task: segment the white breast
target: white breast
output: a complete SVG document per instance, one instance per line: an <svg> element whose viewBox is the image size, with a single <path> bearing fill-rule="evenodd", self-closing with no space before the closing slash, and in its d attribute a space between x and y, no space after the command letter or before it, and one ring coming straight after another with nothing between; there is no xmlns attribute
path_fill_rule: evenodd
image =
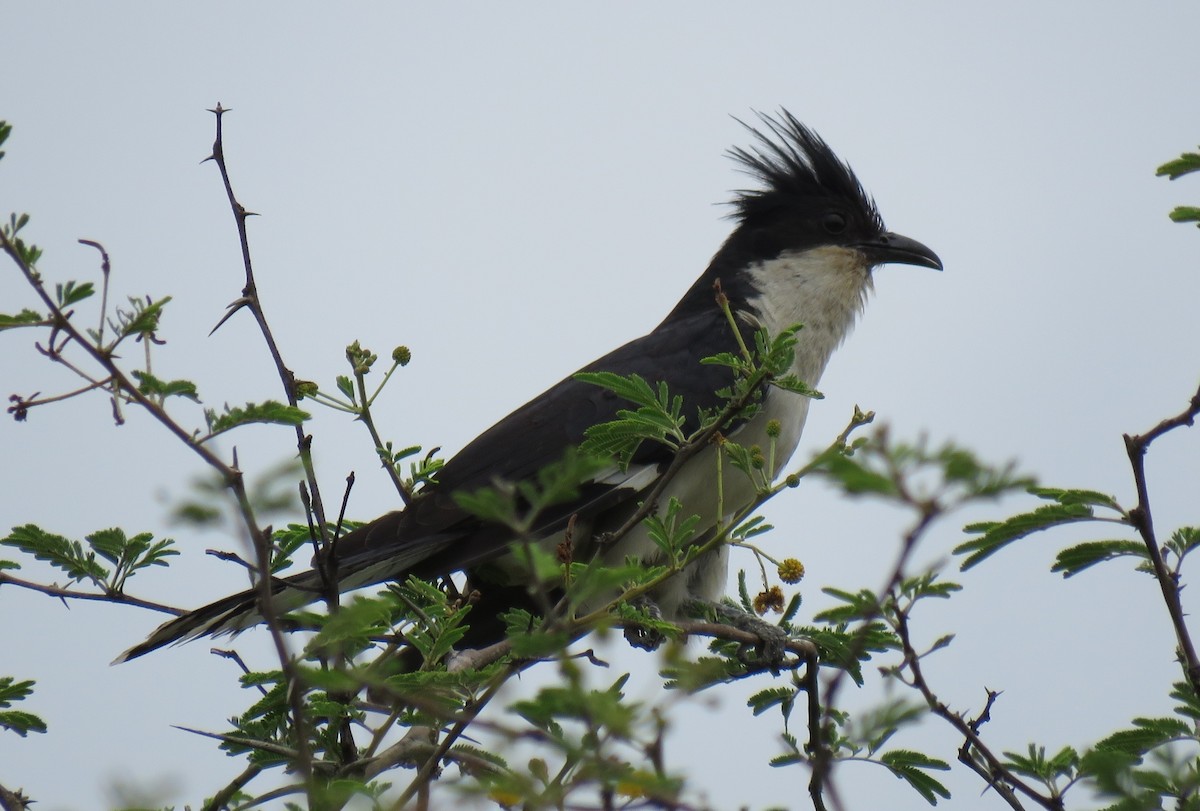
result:
<svg viewBox="0 0 1200 811"><path fill-rule="evenodd" d="M754 315L745 317L753 327L765 327L772 336L799 322L805 327L799 332L792 372L809 385L816 386L831 355L849 333L871 287L870 270L861 253L849 248L823 247L799 253L787 253L749 269L759 294L747 301ZM659 503L664 507L673 496L683 504L685 515L699 514L698 538L721 521L728 521L755 498L755 488L745 475L723 460L724 497L720 516L716 500L717 452L715 446L697 455L671 482ZM771 471L772 479L780 473L798 446L810 403L808 398L772 387L765 396L762 410L753 419L731 434L729 438L746 447L758 445L766 454L770 441L765 428L770 420L778 421L781 433L775 440L775 469ZM687 597L715 600L724 592L727 570L727 546L693 563L684 575L673 579L653 598L666 617L672 617ZM604 559L609 564L621 563L628 555L652 563L659 562L660 552L640 526L606 552Z"/></svg>

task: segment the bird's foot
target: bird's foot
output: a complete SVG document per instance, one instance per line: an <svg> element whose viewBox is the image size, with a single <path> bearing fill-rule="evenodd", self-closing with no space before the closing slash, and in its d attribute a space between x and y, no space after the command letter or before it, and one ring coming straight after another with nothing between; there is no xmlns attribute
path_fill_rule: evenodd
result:
<svg viewBox="0 0 1200 811"><path fill-rule="evenodd" d="M689 612L697 616L710 617L719 622L758 637L758 644L742 643L738 649L738 659L745 665L758 668L765 667L776 673L785 661L787 646L791 639L787 631L737 607L721 602L693 599L685 606Z"/></svg>
<svg viewBox="0 0 1200 811"><path fill-rule="evenodd" d="M657 650L666 639L663 633L650 626L629 623L624 626L623 633L625 639L633 647L651 652ZM664 617L657 605L647 598L643 597L632 601L632 605L650 616L653 620L660 620Z"/></svg>

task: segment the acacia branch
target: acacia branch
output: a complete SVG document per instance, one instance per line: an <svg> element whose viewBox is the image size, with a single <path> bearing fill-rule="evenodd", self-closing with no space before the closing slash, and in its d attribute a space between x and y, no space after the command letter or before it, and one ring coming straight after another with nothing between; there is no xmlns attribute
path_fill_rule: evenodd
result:
<svg viewBox="0 0 1200 811"><path fill-rule="evenodd" d="M14 791L8 789L0 784L0 808L4 811L25 811L29 808L33 801L24 795L20 790Z"/></svg>
<svg viewBox="0 0 1200 811"><path fill-rule="evenodd" d="M0 572L0 586L7 584L63 599L75 599L79 600L108 602L131 605L177 616L186 613L181 609L134 597L123 592L115 591L100 593L80 592L57 586L41 584L15 577L9 574Z"/></svg>
<svg viewBox="0 0 1200 811"><path fill-rule="evenodd" d="M886 596L892 593L903 578L909 560L918 542L933 521L942 514L943 508L935 499L911 504L919 510L918 520L905 535L900 552L885 586L877 594L872 611L862 618L858 631L850 641L846 654L847 662L856 659L865 649L869 623L883 615ZM848 673L848 667L836 670L826 686L824 706L821 712L821 726L824 733L818 738L816 750L811 753L814 763L814 770L809 792L816 802L823 789L832 789L831 776L833 757L826 742L833 727L833 710L836 705L836 696Z"/></svg>
<svg viewBox="0 0 1200 811"><path fill-rule="evenodd" d="M253 215L238 200L233 190L223 151L223 114L229 111L218 104L211 110L216 120L216 134L210 159L217 164L237 228L245 273L245 282L241 298L236 301L218 326L243 307L248 308L254 317L270 353L290 406L298 407L295 376L285 363L265 316L254 275L246 225L246 218ZM326 521L311 455L311 437L305 436L302 424L295 427L299 454L308 482L314 510L318 520L317 526L324 540L328 542Z"/></svg>
<svg viewBox="0 0 1200 811"><path fill-rule="evenodd" d="M255 764L251 764L231 782L211 797L206 804L202 807L202 811L220 811L227 807L227 803L243 788L262 771L262 766Z"/></svg>
<svg viewBox="0 0 1200 811"><path fill-rule="evenodd" d="M897 610L895 627L902 644L904 664L912 675L912 684L921 694L932 712L945 720L964 736L967 743L986 763L986 771L981 770L967 752L965 761L960 749L960 759L986 778L988 782L1013 809L1019 809L1023 807L1014 792L1013 788L1049 811L1062 811L1064 805L1061 796L1046 796L1022 780L1002 763L983 741L978 731L988 710L975 722L968 722L958 713L953 711L933 692L925 678L920 663L920 659L911 642L907 611Z"/></svg>
<svg viewBox="0 0 1200 811"><path fill-rule="evenodd" d="M355 375L361 406L358 413L358 417L366 427L373 442L381 463L406 507L411 506L412 497L396 469L396 465L390 458L386 458L387 451L375 424L371 411L371 403L375 397L368 397L365 386L365 375L356 370ZM385 383L398 364L394 364L392 369L388 373L380 387Z"/></svg>
<svg viewBox="0 0 1200 811"><path fill-rule="evenodd" d="M91 341L80 331L48 292L39 275L24 259L8 236L0 230L0 246L12 259L47 309L54 323L53 331L65 333L72 340L106 372L111 383L114 403L123 398L140 406L219 474L236 501L244 524L260 560L260 571L269 571L270 532L264 532L259 526L247 492L243 475L236 465L228 465L169 415L160 403L141 392L136 384L116 363L111 352ZM311 785L312 761L308 738L308 725L303 713L302 694L291 658L287 651L273 605L271 585L269 578L260 578L260 607L275 644L289 687L288 693L300 755L297 764ZM218 113L218 137L213 154L220 154L219 121ZM244 256L248 257L243 226L240 230L244 247ZM51 348L46 354L57 355L51 340ZM294 394L289 391L294 406Z"/></svg>
<svg viewBox="0 0 1200 811"><path fill-rule="evenodd" d="M1145 456L1152 442L1176 428L1193 425L1196 417L1200 412L1200 388L1198 388L1186 409L1176 416L1163 420L1143 435L1124 435L1124 441L1132 469L1139 504L1129 514L1129 519L1143 540L1166 604L1177 639L1179 653L1184 664L1187 678L1195 694L1200 695L1200 660L1185 621L1185 614L1181 602L1178 578L1166 566L1154 528L1145 469Z"/></svg>

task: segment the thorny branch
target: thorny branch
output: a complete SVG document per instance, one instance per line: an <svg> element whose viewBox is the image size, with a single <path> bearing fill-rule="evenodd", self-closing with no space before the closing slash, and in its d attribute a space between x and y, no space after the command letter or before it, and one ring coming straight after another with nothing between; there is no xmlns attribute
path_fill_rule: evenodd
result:
<svg viewBox="0 0 1200 811"><path fill-rule="evenodd" d="M1188 680L1196 694L1200 696L1200 660L1185 622L1178 579L1168 568L1163 559L1161 548L1155 533L1145 469L1145 456L1151 444L1160 437L1176 428L1193 425L1196 417L1200 414L1200 388L1198 388L1184 411L1174 417L1163 420L1143 435L1124 435L1124 441L1132 468L1138 500L1137 506L1129 512L1129 519L1144 542L1176 634L1179 653L1185 668Z"/></svg>
<svg viewBox="0 0 1200 811"><path fill-rule="evenodd" d="M235 499L246 529L259 558L259 571L269 571L270 533L259 526L242 474L235 464L229 465L171 417L152 397L142 393L135 382L118 366L112 355L81 332L48 292L39 275L24 259L7 235L0 231L0 246L12 259L48 310L54 322L54 334L62 333L75 343L105 371L113 393L114 405L123 398L140 406L219 474ZM303 712L302 695L291 657L287 650L272 603L270 578L260 578L263 594L261 608L289 684L288 694L300 755L296 764L312 786L312 760L308 739L308 724ZM232 203L238 213L239 231L247 268L248 289L252 294L253 308L277 363L282 366L277 349L264 320L254 291L244 224L245 211L234 200L222 157L218 161ZM217 106L218 135L214 147L214 159L222 154L220 132L221 108ZM289 383L288 390L291 404L295 405L294 393ZM301 433L302 449L307 443Z"/></svg>
<svg viewBox="0 0 1200 811"><path fill-rule="evenodd" d="M3 811L26 811L33 802L19 790L15 791L10 790L0 784L0 808Z"/></svg>
<svg viewBox="0 0 1200 811"><path fill-rule="evenodd" d="M0 572L0 586L7 584L52 596L63 600L72 599L108 602L131 605L177 616L185 612L177 608L131 596L123 592L113 590L101 593L78 591L54 585L44 585L13 576L4 572Z"/></svg>
<svg viewBox="0 0 1200 811"><path fill-rule="evenodd" d="M909 630L907 610L898 609L896 613L895 628L901 641L905 667L912 675L911 685L919 691L932 712L949 723L964 736L965 742L959 753L959 760L981 775L994 790L1014 809L1023 809L1016 792L1023 794L1044 808L1054 811L1063 811L1063 798L1046 796L1021 779L1003 764L982 740L979 730L988 715L996 694L990 693L986 708L975 721L968 721L960 714L950 709L933 691L926 680L921 667L920 656L913 647ZM978 755L982 763L972 756L972 752Z"/></svg>

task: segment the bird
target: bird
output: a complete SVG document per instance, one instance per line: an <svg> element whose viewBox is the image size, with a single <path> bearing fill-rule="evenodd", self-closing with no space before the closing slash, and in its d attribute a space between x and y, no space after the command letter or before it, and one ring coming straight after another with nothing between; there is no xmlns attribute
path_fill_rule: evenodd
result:
<svg viewBox="0 0 1200 811"><path fill-rule="evenodd" d="M697 430L702 410L716 411L727 401L717 392L731 385L731 370L700 359L735 351L759 329L775 336L799 323L790 373L816 387L832 354L850 333L873 288L873 271L880 265L899 264L943 270L942 259L923 243L887 230L876 205L853 172L816 133L784 109L774 114L758 113L758 124L743 123L751 143L726 153L755 183L731 199L733 229L701 275L655 328L583 367L582 371L635 375L684 399L684 431ZM337 541L332 568L341 592L413 576L433 579L462 571L476 600L466 620L470 628L460 647L504 638L500 615L507 607L528 605L539 584L529 583L528 567L514 561L512 529L480 519L457 497L497 483L528 481L584 441L589 427L611 420L632 405L612 390L572 374L513 411L453 455L407 506L354 529ZM569 533L573 559L619 564L631 557L649 565L662 562L663 552L652 540L644 522L609 544L610 535L632 517L673 461L674 451L663 443L643 442L627 461L592 470L569 499L539 513L527 537L553 551ZM710 444L681 464L657 496L658 511L677 498L684 514L698 516L694 538L700 541L756 498L755 485L742 472L716 466L717 444ZM777 476L798 447L811 399L802 393L767 385L749 415L726 426L726 436L744 447L774 445L772 478ZM161 647L201 636L237 633L262 621L256 588L224 598L170 620L116 659L125 662ZM729 568L729 545L720 545L698 557L648 597L663 619L679 618L696 605L720 604ZM327 591L317 566L308 572L272 580L275 611L280 615L313 602ZM713 288L718 285L729 306L718 306Z"/></svg>

